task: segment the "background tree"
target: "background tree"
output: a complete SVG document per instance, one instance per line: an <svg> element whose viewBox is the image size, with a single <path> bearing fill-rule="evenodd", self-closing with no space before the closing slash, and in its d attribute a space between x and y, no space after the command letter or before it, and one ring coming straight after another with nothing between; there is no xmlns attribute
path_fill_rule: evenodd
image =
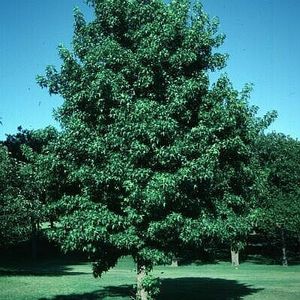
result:
<svg viewBox="0 0 300 300"><path fill-rule="evenodd" d="M1 142L4 153L2 162L3 168L2 170L4 178L6 178L6 188L2 190L3 199L1 211L4 216L1 228L5 231L6 227L11 230L17 230L18 236L3 239L4 244L8 245L14 242L18 242L31 239L32 243L32 255L35 259L37 251L37 242L39 227L41 222L45 221L46 215L45 203L46 197L50 192L41 180L42 169L37 167L40 165L39 158L43 148L56 137L56 130L50 127L40 130L23 130L20 126L16 135L8 135L6 140Z"/></svg>
<svg viewBox="0 0 300 300"><path fill-rule="evenodd" d="M18 162L10 157L7 148L0 144L0 217L0 246L3 247L17 243L28 239L30 232L30 224L28 221L28 213L27 215L28 208L27 204L21 193L20 186L19 187L20 180L18 172L19 166Z"/></svg>
<svg viewBox="0 0 300 300"><path fill-rule="evenodd" d="M56 111L56 118L62 126L62 132L52 147L52 163L61 166L69 184L75 189L64 192L63 196L53 204L59 213L56 226L51 233L52 237L61 243L64 250L82 249L94 258L94 275L99 276L115 264L120 256L131 254L137 263L138 290L137 297L143 299L149 297L150 282L145 276L155 263L169 263L174 255L190 249L201 249L207 241L220 240L231 240L250 232L255 214L255 198L260 189L260 176L254 154L254 141L270 118L259 120L255 118L256 110L248 105L250 89L247 85L241 93L234 90L228 78L223 75L211 88L209 82L209 72L224 68L227 56L213 51L224 41L224 36L217 33L218 20L210 19L199 4L190 10L189 1L172 1L168 4L158 0L149 1L127 0L94 0L89 2L95 10L95 19L87 24L82 14L76 9L72 52L60 45L59 52L62 62L60 70L52 66L47 67L45 76L38 76L38 82L52 93L61 95L65 103Z"/></svg>
<svg viewBox="0 0 300 300"><path fill-rule="evenodd" d="M280 236L282 247L282 261L283 265L287 265L286 235L299 235L300 225L300 175L300 142L282 134L272 133L261 137L258 148L260 153L261 165L265 168L268 175L267 179L268 187L268 191L263 202L263 219L261 225L269 234L275 234L275 236Z"/></svg>

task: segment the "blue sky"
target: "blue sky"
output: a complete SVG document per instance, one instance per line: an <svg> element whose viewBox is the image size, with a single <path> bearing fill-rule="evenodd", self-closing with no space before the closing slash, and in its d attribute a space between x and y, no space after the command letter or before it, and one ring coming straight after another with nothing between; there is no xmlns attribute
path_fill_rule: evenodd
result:
<svg viewBox="0 0 300 300"><path fill-rule="evenodd" d="M236 88L241 89L245 83L250 82L255 84L250 103L260 107L259 115L271 110L277 110L279 116L270 129L287 134L295 138L300 138L300 124L299 120L300 104L300 40L298 32L300 25L300 0L202 0L204 7L210 16L218 16L220 20L220 32L225 33L227 37L220 51L227 52L230 56L227 67L223 72L227 72ZM18 126L30 129L42 128L50 124L56 124L52 117L52 112L63 100L56 96L49 96L47 91L40 88L35 81L36 74L44 74L45 66L49 64L59 65L57 53L57 47L61 42L68 47L71 41L73 26L73 8L78 5L90 20L92 12L81 0L3 0L1 4L0 21L0 115L3 125L0 125L0 139L5 138L5 133L15 133Z"/></svg>

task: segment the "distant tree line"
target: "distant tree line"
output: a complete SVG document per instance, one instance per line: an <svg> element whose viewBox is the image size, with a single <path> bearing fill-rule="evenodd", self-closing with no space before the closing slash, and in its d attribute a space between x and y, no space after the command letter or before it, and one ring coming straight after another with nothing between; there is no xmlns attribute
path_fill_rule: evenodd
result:
<svg viewBox="0 0 300 300"><path fill-rule="evenodd" d="M32 240L33 257L36 255L35 238L43 223L47 228L53 228L59 214L59 207L56 201L68 193L75 193L79 188L80 182L70 182L63 165L55 161L51 150L57 142L60 134L55 128L49 127L42 130L24 130L20 127L17 134L7 136L6 140L0 143L0 170L1 174L0 209L1 217L0 224L1 234L0 238L2 247L7 247L25 241ZM253 240L253 235L263 236L266 241L270 241L281 245L282 251L281 256L283 265L288 265L288 247L287 240L292 240L298 244L298 250L300 255L300 193L299 189L300 173L300 142L283 134L272 133L260 135L256 142L256 154L262 173L261 192L255 206L256 216L251 227L244 235L236 236L234 240L227 240L227 247L237 252L245 248L249 242L249 235ZM203 249L193 257L199 257L200 253L205 257L205 252L208 256L212 255L218 244L208 240L202 245ZM178 245L174 244L174 253ZM177 252L173 257L178 257ZM52 164L51 169L48 164Z"/></svg>

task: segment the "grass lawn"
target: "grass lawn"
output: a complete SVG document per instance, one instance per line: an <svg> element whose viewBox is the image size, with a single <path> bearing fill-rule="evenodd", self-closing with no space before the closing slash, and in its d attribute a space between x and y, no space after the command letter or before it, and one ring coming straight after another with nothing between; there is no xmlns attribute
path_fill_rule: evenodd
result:
<svg viewBox="0 0 300 300"><path fill-rule="evenodd" d="M214 264L206 264L200 265L194 264L176 267L166 266L155 267L154 274L162 279L161 293L158 300L220 299L276 299L288 300L293 299L300 299L300 265L294 265L286 268L278 265L267 265L248 262L241 264L240 269L235 269L227 262L221 262ZM135 267L131 258L126 257L121 259L115 268L103 275L102 279L94 279L91 274L91 268L88 263L72 261L71 259L55 259L33 263L14 260L14 264L8 260L0 263L0 299L6 300L31 299L49 300L92 299L130 299L133 294L133 286L135 282Z"/></svg>

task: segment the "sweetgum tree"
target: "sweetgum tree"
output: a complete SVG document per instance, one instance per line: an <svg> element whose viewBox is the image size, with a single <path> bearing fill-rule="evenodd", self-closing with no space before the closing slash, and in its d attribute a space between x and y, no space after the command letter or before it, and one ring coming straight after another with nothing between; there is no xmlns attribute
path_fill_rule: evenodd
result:
<svg viewBox="0 0 300 300"><path fill-rule="evenodd" d="M42 87L48 87L50 94L60 94L65 101L55 114L62 128L59 138L49 149L52 158L48 161L49 169L54 171L46 178L54 178L55 171L59 169L73 188L51 203L58 216L56 228L51 232L52 237L61 243L64 250L82 249L94 258L94 275L99 276L115 264L120 256L131 254L137 263L138 284L137 298L145 299L151 296L151 281L144 277L155 263L169 263L173 255L177 255L188 249L199 249L216 239L236 241L250 230L255 213L254 199L260 188L259 173L253 150L253 142L268 120L258 120L255 116L256 110L250 107L247 102L250 90L248 86L240 93L235 90L226 76L222 76L212 87L209 82L209 72L221 69L225 66L227 56L213 51L224 41L224 36L217 33L217 21L208 17L199 3L192 10L188 1L172 1L167 4L160 0L143 1L139 0L95 0L88 1L95 11L95 19L88 24L79 10L75 10L73 50L60 46L58 51L63 62L59 70L52 66L47 67L45 76L39 76L38 81Z"/></svg>

